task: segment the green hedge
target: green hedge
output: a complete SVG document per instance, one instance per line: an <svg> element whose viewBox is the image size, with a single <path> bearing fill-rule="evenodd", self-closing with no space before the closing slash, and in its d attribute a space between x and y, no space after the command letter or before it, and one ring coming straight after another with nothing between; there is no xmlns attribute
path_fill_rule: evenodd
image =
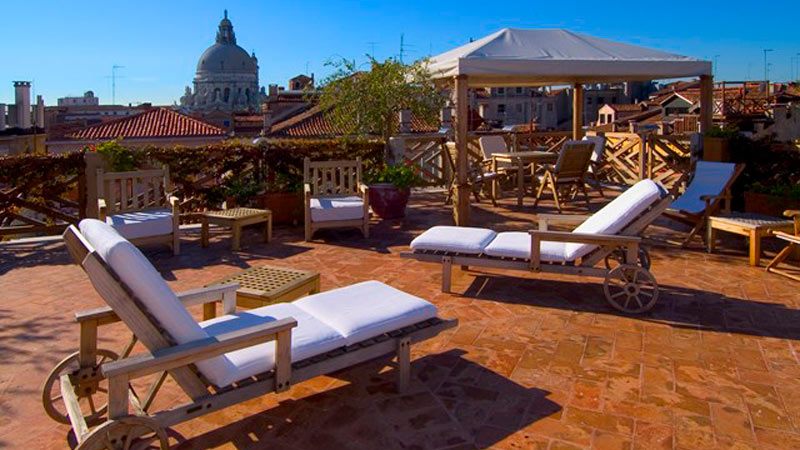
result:
<svg viewBox="0 0 800 450"><path fill-rule="evenodd" d="M74 152L61 155L25 155L0 157L0 186L16 188L16 192L23 195L26 199L42 204L46 204L47 200L63 196L77 186L77 180L76 176L82 174L85 169L84 152Z"/></svg>

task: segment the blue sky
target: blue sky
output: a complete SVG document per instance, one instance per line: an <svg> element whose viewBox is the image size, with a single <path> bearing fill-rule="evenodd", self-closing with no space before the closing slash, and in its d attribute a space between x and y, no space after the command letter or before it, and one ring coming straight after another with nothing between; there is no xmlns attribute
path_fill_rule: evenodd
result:
<svg viewBox="0 0 800 450"><path fill-rule="evenodd" d="M329 72L324 61L340 55L363 62L365 53L375 53L380 59L399 54L401 32L407 46L407 59L435 55L502 28L565 28L578 32L707 59L718 56L717 79L739 80L764 78L763 49L769 47L770 79L787 80L793 73L789 60L800 52L800 35L782 17L797 15L797 2L777 1L758 3L734 1L718 2L693 1L651 2L620 0L612 2L468 1L412 0L396 1L257 1L229 0L225 2L183 1L1 1L0 42L4 42L0 65L0 103L13 102L12 80L34 80L36 93L43 95L48 106L64 95L79 95L91 88L104 104L111 101L111 65L120 64L116 103L143 102L170 104L179 98L193 77L198 56L212 43L224 8L228 9L239 44L259 57L261 86L273 83L285 85L288 79L309 69L320 78Z"/></svg>

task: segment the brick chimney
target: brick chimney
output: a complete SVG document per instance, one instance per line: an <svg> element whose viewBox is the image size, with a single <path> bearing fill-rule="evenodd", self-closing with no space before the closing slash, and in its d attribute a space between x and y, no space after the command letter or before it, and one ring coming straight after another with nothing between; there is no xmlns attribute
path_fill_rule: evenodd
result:
<svg viewBox="0 0 800 450"><path fill-rule="evenodd" d="M273 119L272 118L272 111L268 109L263 112L263 126L262 135L267 135L270 133Z"/></svg>
<svg viewBox="0 0 800 450"><path fill-rule="evenodd" d="M16 122L17 126L23 129L27 129L31 127L31 113L30 90L31 83L27 81L14 81L13 84L15 88L15 101L17 118Z"/></svg>
<svg viewBox="0 0 800 450"><path fill-rule="evenodd" d="M35 118L35 124L37 127L44 128L45 124L44 125L45 107L42 95L37 95L36 111Z"/></svg>
<svg viewBox="0 0 800 450"><path fill-rule="evenodd" d="M4 130L6 127L6 105L1 103L0 104L0 131Z"/></svg>
<svg viewBox="0 0 800 450"><path fill-rule="evenodd" d="M400 125L398 131L401 133L411 133L411 110L401 110L399 114Z"/></svg>

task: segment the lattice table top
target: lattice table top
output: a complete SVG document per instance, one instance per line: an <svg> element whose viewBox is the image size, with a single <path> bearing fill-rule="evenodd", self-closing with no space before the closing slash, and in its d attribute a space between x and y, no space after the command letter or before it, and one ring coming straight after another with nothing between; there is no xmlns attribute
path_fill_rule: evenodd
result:
<svg viewBox="0 0 800 450"><path fill-rule="evenodd" d="M239 292L260 297L267 299L279 296L288 291L318 278L319 272L305 271L281 267L269 266L257 266L216 281L211 284L220 284L234 282L238 282L240 286Z"/></svg>
<svg viewBox="0 0 800 450"><path fill-rule="evenodd" d="M209 211L203 212L203 215L210 217L228 218L233 219L253 217L271 213L269 210L252 208L239 207L216 211Z"/></svg>
<svg viewBox="0 0 800 450"><path fill-rule="evenodd" d="M793 221L784 218L774 217L753 213L732 212L728 215L724 216L713 216L712 220L725 221L753 228L760 227L793 227Z"/></svg>

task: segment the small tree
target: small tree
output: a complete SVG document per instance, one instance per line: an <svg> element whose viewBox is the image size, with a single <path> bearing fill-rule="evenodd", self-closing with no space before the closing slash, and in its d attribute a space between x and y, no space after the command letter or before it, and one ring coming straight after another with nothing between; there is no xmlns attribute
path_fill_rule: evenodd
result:
<svg viewBox="0 0 800 450"><path fill-rule="evenodd" d="M409 110L417 117L429 123L434 123L446 99L436 88L423 60L410 64L405 64L392 58L381 62L367 54L371 67L371 71L358 71L354 61L343 59L326 63L336 68L335 72L324 80L319 104L327 113L334 124L349 135L380 135L385 141L387 153L387 161L391 161L391 156L388 152L389 138L397 131L399 112L403 110Z"/></svg>

